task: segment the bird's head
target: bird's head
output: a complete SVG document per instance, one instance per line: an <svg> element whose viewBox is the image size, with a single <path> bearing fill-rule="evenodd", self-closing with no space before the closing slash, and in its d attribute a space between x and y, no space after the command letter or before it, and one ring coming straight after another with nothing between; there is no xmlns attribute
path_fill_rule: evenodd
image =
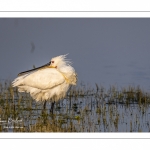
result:
<svg viewBox="0 0 150 150"><path fill-rule="evenodd" d="M56 57L55 57L51 59L50 64L50 68L58 68L58 69L63 66L68 64L70 62L66 60L66 55L61 55Z"/></svg>
<svg viewBox="0 0 150 150"><path fill-rule="evenodd" d="M67 53L66 55L62 55L55 57L51 59L49 67L51 68L55 68L59 70L59 71L65 78L67 82L68 83L74 85L76 85L77 79L77 75L74 69L71 65L71 62L70 61L66 59Z"/></svg>

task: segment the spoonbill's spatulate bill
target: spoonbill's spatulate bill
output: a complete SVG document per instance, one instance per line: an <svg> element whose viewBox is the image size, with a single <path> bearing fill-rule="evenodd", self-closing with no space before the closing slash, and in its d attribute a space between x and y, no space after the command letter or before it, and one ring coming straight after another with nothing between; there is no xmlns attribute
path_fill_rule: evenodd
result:
<svg viewBox="0 0 150 150"><path fill-rule="evenodd" d="M63 99L66 95L67 92L71 85L76 85L77 79L77 75L74 69L70 64L70 62L66 60L66 55L62 55L52 58L51 61L47 64L42 66L34 69L19 73L17 78L12 82L13 87L18 87L18 91L21 92L25 92L30 93L31 97L37 101L47 101L56 102L59 100Z"/></svg>

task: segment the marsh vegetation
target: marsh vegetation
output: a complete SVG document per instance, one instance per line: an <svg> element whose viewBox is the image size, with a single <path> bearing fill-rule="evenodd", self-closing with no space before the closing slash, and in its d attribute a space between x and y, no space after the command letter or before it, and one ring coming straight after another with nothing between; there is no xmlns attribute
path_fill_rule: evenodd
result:
<svg viewBox="0 0 150 150"><path fill-rule="evenodd" d="M72 87L65 99L60 101L55 104L54 110L54 114L51 114L49 110L50 110L51 103L47 103L45 111L43 108L43 103L38 103L30 97L30 95L26 93L18 93L17 88L12 88L11 83L12 82L6 81L0 84L0 131L3 132L150 132L150 123L149 119L150 115L150 94L140 89L140 87L131 87L119 88L112 86L107 89L99 85L95 84L95 87L92 87L82 84L76 87Z"/></svg>

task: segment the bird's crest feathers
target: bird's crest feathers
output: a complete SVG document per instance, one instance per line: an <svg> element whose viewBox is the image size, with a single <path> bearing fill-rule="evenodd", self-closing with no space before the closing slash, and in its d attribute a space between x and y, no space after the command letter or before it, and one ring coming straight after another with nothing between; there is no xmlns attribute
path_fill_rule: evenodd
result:
<svg viewBox="0 0 150 150"><path fill-rule="evenodd" d="M61 55L53 58L50 60L56 62L54 63L58 65L56 66L67 66L72 64L70 60L68 59L66 59L66 57L68 54L64 55Z"/></svg>

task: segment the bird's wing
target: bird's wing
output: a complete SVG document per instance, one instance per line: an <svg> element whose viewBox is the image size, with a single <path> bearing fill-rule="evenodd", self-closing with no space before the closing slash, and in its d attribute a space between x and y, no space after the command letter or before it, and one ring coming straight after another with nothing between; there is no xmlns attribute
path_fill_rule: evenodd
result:
<svg viewBox="0 0 150 150"><path fill-rule="evenodd" d="M64 81L65 83L65 79L63 75L58 71L56 70L58 69L52 68L44 68L46 69L42 69L32 73L28 75L24 75L20 80L20 83L19 80L20 77L19 76L17 81L17 78L15 83L14 81L14 85L16 86L20 86L24 85L40 89L44 90L49 89L50 89L63 83ZM19 84L16 83L18 82Z"/></svg>

